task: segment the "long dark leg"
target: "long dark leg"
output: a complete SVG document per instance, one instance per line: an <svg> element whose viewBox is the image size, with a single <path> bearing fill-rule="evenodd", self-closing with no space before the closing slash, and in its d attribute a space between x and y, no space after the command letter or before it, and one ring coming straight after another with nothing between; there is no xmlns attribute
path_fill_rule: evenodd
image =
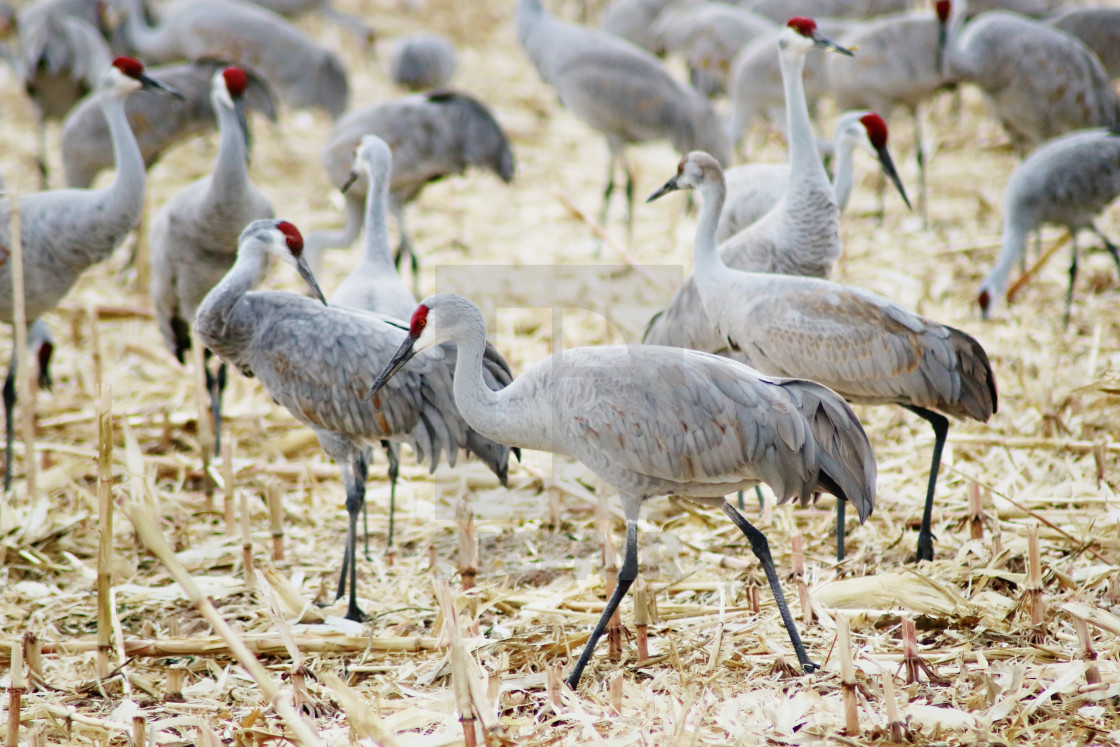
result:
<svg viewBox="0 0 1120 747"><path fill-rule="evenodd" d="M934 430L935 436L935 443L931 463L927 493L918 539L916 560L933 560L933 543L934 537L931 530L933 501L942 454L947 435L949 423L948 419L938 413L916 406L904 406L909 410L928 422Z"/></svg>
<svg viewBox="0 0 1120 747"><path fill-rule="evenodd" d="M1108 239L1095 225L1090 224L1091 229L1103 243L1106 249L1112 257L1117 266L1119 272L1120 270L1120 251L1115 244Z"/></svg>
<svg viewBox="0 0 1120 747"><path fill-rule="evenodd" d="M633 230L634 196L635 188L632 168L629 160L623 152L622 161L626 179L627 222L627 246L633 245Z"/></svg>
<svg viewBox="0 0 1120 747"><path fill-rule="evenodd" d="M845 535L846 529L845 525L846 505L847 501L837 498L836 517L837 545L837 561L843 561L845 556Z"/></svg>
<svg viewBox="0 0 1120 747"><path fill-rule="evenodd" d="M13 348L13 354L3 388L3 400L5 415L6 444L5 457L4 492L10 491L13 462L14 436L14 421L13 416L16 399L16 383L17 357Z"/></svg>
<svg viewBox="0 0 1120 747"><path fill-rule="evenodd" d="M372 457L372 451L364 447L355 461L356 478L364 485L368 480L368 473L369 463ZM365 556L367 560L371 560L369 549L368 508L368 503L363 500L362 505L363 528L364 534L364 546Z"/></svg>
<svg viewBox="0 0 1120 747"><path fill-rule="evenodd" d="M382 444L385 449L388 463L388 474L390 481L390 500L389 517L388 538L387 545L390 550L393 549L395 520L394 521L395 507L395 493L399 475L399 456L396 450L389 441L382 441Z"/></svg>
<svg viewBox="0 0 1120 747"><path fill-rule="evenodd" d="M228 377L228 370L226 362L220 362L216 374L212 374L208 366L205 367L206 388L209 394L213 426L214 444L214 450L215 456L221 456L222 400Z"/></svg>
<svg viewBox="0 0 1120 747"><path fill-rule="evenodd" d="M1079 255L1075 232L1071 232L1072 242L1071 262L1069 270L1069 284L1067 291L1065 302L1065 310L1063 322L1063 328L1068 327L1070 316L1074 287L1078 271Z"/></svg>
<svg viewBox="0 0 1120 747"><path fill-rule="evenodd" d="M763 510L765 505L763 496L759 485L756 485L754 490L759 507L760 510ZM737 494L738 504L739 511L745 510L745 501L744 492L740 490Z"/></svg>
<svg viewBox="0 0 1120 747"><path fill-rule="evenodd" d="M638 574L637 543L637 521L628 520L624 560L618 574L616 588L596 625L567 681L570 688L576 689L583 672L592 657L596 644L601 637L614 613Z"/></svg>
<svg viewBox="0 0 1120 747"><path fill-rule="evenodd" d="M762 565L799 662L805 672L813 672L819 669L819 665L809 660L782 591L766 538L759 530L752 525L728 503L724 502L722 508L725 513L746 536L754 553Z"/></svg>
<svg viewBox="0 0 1120 747"><path fill-rule="evenodd" d="M912 111L916 154L916 161L919 178L919 210L923 229L928 229L928 210L926 168L926 159L923 142L923 133L920 114L916 106Z"/></svg>
<svg viewBox="0 0 1120 747"><path fill-rule="evenodd" d="M609 212L610 200L615 187L614 177L616 157L614 148L608 142L609 150L607 180L603 195L603 203L600 216L600 227L605 229ZM595 242L595 256L599 257L602 242L601 238L596 237Z"/></svg>
<svg viewBox="0 0 1120 747"><path fill-rule="evenodd" d="M345 591L348 576L350 590L348 611L345 618L361 622L367 618L357 604L356 589L356 540L358 515L364 503L365 497L365 482L359 478L361 470L358 464L352 463L342 469L343 477L347 492L346 507L348 514L348 527L345 550L336 599L341 598Z"/></svg>

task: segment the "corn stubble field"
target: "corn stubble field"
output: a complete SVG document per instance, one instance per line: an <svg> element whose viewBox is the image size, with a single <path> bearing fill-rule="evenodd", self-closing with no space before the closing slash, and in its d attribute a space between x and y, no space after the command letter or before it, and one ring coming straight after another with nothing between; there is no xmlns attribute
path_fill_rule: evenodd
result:
<svg viewBox="0 0 1120 747"><path fill-rule="evenodd" d="M640 535L643 608L636 619L633 592L622 605L621 660L611 662L604 643L575 694L561 684L605 602L603 552L623 539L618 499L582 466L534 452L512 468L507 491L476 461L428 473L406 457L399 491L395 563L384 557L389 490L379 455L368 486L372 556L358 564L358 590L370 623L338 622L346 603L323 609L309 603L333 598L345 532L342 482L310 432L274 404L256 382L234 375L226 398L233 465L214 464L215 488L201 471L194 379L164 348L126 249L86 274L49 320L59 341L54 390L37 394L39 491L30 499L21 480L0 511L0 685L13 684L9 650L33 633L42 648L22 700L22 739L28 743L129 744L141 737L152 744L277 744L287 739L431 746L463 743L465 728L490 744L1045 743L1116 744L1120 620L1110 611L1120 600L1116 443L1120 319L1115 271L1105 254L1087 257L1068 330L1062 329L1063 251L990 323L979 322L973 291L997 254L1002 187L1016 159L976 93L966 89L957 104L946 94L928 109L931 227L927 232L892 193L883 225L876 224L873 161L861 155L853 205L841 221L846 251L834 279L872 289L976 336L990 354L1000 390L1000 412L987 424L952 425L935 507L936 561L915 566L912 557L932 442L928 426L898 408L858 408L879 459L878 505L865 527L849 521L848 560L837 566L832 498L815 507L747 505L746 515L767 533L799 628L820 673L801 675L760 569L740 534L719 512L670 498L646 505ZM409 214L423 260L422 291L460 289L497 313L491 337L516 372L562 346L634 341L690 265L694 218L681 199L638 207L628 265L620 201L599 254L585 219L598 213L607 152L603 140L563 110L517 46L510 3L431 0L419 15L386 0L343 6L363 13L385 38L427 27L451 36L461 59L455 83L492 105L514 144L519 173L509 188L482 173L433 185ZM113 523L110 677L98 680L98 364L112 393L112 495L167 540L196 585L263 665L264 690L232 657L211 618L199 611L119 510ZM324 116L288 111L276 127L257 119L252 172L282 216L306 231L339 223L339 202L318 162L330 123ZM31 108L10 72L0 82L4 105L0 166L10 188L33 190L35 138ZM397 96L385 78L385 55L368 60L347 33L312 17L300 24L345 55L356 105ZM150 212L213 164L216 135L178 147L149 172ZM641 196L674 174L678 157L664 144L633 150ZM910 127L898 117L890 146L913 196L917 191ZM785 143L758 125L748 139L752 158L781 161ZM357 258L355 251L332 253L319 283L329 295ZM273 266L266 286L302 290L289 267ZM266 503L283 507L282 559ZM249 511L248 522L226 524L225 501ZM648 657L639 661L636 633L648 618ZM474 565L474 587L462 592L460 569ZM1106 234L1120 234L1114 210L1100 224ZM804 542L802 573L793 574L797 541ZM1030 534L1038 533L1039 557L1029 562ZM245 573L244 527L254 570ZM554 10L572 19L578 3Z"/></svg>

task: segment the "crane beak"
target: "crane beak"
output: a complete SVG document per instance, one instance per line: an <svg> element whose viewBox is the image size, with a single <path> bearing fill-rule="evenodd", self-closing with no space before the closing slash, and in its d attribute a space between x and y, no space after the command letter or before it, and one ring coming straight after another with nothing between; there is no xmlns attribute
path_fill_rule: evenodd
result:
<svg viewBox="0 0 1120 747"><path fill-rule="evenodd" d="M660 188L649 197L646 201L648 203L652 202L669 193L680 189L676 175L669 180Z"/></svg>
<svg viewBox="0 0 1120 747"><path fill-rule="evenodd" d="M179 92L155 79L141 73L139 80L143 89L149 90L167 95L182 101L186 98Z"/></svg>
<svg viewBox="0 0 1120 747"><path fill-rule="evenodd" d="M892 159L886 147L876 149L877 156L883 171L895 185L905 203L910 211L912 207L905 190L902 182L897 172Z"/></svg>
<svg viewBox="0 0 1120 747"><path fill-rule="evenodd" d="M309 265L304 257L300 256L296 261L296 269L311 289L315 297L323 303L323 305L328 305L324 295Z"/></svg>
<svg viewBox="0 0 1120 747"><path fill-rule="evenodd" d="M832 41L815 31L813 32L813 41L815 46L826 51L836 52L848 56L854 56L853 50L843 47Z"/></svg>
<svg viewBox="0 0 1120 747"><path fill-rule="evenodd" d="M348 190L359 177L359 173L355 170L351 170L347 179L347 180L341 188L340 192L345 194Z"/></svg>
<svg viewBox="0 0 1120 747"><path fill-rule="evenodd" d="M368 390L367 399L376 395L384 386L393 375L409 362L416 353L414 346L418 338L408 335L385 368L378 376Z"/></svg>

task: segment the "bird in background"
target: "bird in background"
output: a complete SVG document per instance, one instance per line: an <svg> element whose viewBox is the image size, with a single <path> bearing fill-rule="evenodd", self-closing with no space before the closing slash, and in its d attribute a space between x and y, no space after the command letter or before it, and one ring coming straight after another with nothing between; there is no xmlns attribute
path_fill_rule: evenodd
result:
<svg viewBox="0 0 1120 747"><path fill-rule="evenodd" d="M369 400L366 396L371 373L382 368L407 336L399 321L366 311L328 305L303 254L303 237L292 223L270 219L251 222L239 237L237 260L227 274L207 295L196 314L195 327L201 341L224 361L260 381L270 396L315 433L326 453L338 463L345 488L349 524L336 599L350 590L346 618L357 621L366 619L357 601L356 541L358 516L365 503L366 447L386 439L408 443L422 463L426 461L434 472L444 452L453 467L463 447L484 455L509 453L498 444L474 451L485 435L472 434L452 401L452 364L444 349L436 349L417 359L388 389ZM262 271L267 256L273 256L294 267L306 281L316 299L290 292L250 291ZM504 486L509 462L502 459L487 464Z"/></svg>
<svg viewBox="0 0 1120 747"><path fill-rule="evenodd" d="M433 33L419 33L406 36L396 41L389 63L390 71L390 78L397 86L413 92L431 90L444 87L449 83L455 72L458 64L453 44L446 36Z"/></svg>
<svg viewBox="0 0 1120 747"><path fill-rule="evenodd" d="M724 170L727 195L717 231L717 240L722 242L749 226L772 210L784 198L792 171L788 163L749 163ZM852 191L854 175L854 151L858 148L876 156L883 172L894 184L908 209L912 207L887 147L888 133L886 124L876 113L869 111L844 112L837 120L834 130L835 158L835 175L832 182L835 200L840 213L845 212Z"/></svg>
<svg viewBox="0 0 1120 747"><path fill-rule="evenodd" d="M137 224L143 209L146 175L137 144L124 113L124 99L137 91L148 90L178 97L177 92L144 73L143 65L133 57L117 57L99 78L98 96L112 135L116 173L110 185L98 190L64 189L33 193L20 197L21 232L26 320L31 328L43 314L55 307L87 268L107 258ZM0 200L0 254L6 258L10 245L10 199ZM5 418L10 423L16 399L13 358L8 375L13 385L4 387ZM12 293L1 293L0 298L0 320L12 324L14 317ZM3 260L0 264L0 288L12 288L11 264ZM5 472L5 486L10 485L11 469ZM13 449L10 437L6 446L8 454Z"/></svg>
<svg viewBox="0 0 1120 747"><path fill-rule="evenodd" d="M987 319L1005 298L1010 274L1017 260L1022 258L1028 235L1047 223L1062 226L1068 230L1072 243L1069 283L1065 299L1064 326L1068 326L1075 283L1079 266L1078 233L1088 230L1097 236L1120 269L1120 249L1096 227L1095 220L1120 194L1120 130L1095 129L1067 134L1045 143L1027 157L1012 171L1004 189L1001 252L995 266L985 278L978 289L977 300L983 318Z"/></svg>
<svg viewBox="0 0 1120 747"><path fill-rule="evenodd" d="M728 164L731 150L724 131L705 95L673 79L654 56L611 34L560 21L544 10L541 0L518 0L515 13L520 44L545 82L554 88L563 106L605 136L609 152L608 174L599 224L605 225L617 166L620 162L626 177L627 223L628 236L632 236L634 190L633 173L626 156L627 145L667 138L680 153L699 148L707 150Z"/></svg>
<svg viewBox="0 0 1120 747"><path fill-rule="evenodd" d="M189 185L161 207L152 224L150 239L152 273L150 290L161 334L166 345L180 363L185 363L191 344L190 326L203 299L235 263L238 237L245 226L254 220L273 217L272 203L251 181L249 173L249 138L244 99L249 83L245 72L234 65L213 73L211 87L212 108L216 115L220 137L218 151L212 172ZM227 367L223 361L214 373L206 366L205 377L214 429L215 453L221 454L222 399L227 380Z"/></svg>
<svg viewBox="0 0 1120 747"><path fill-rule="evenodd" d="M427 297L412 314L407 337L369 388L374 398L395 382L413 356L449 341L458 347L454 381L454 400L469 425L494 441L564 455L579 461L618 491L626 523L626 542L617 585L566 682L575 689L605 627L638 574L637 535L640 506L648 499L673 493L722 510L747 537L764 570L800 665L807 673L818 669L806 653L784 597L765 536L723 499L726 494L765 481L782 502L794 496L806 501L816 491L827 491L852 502L862 519L871 514L875 495L875 463L867 437L850 407L834 393L815 382L767 377L729 359L677 348L638 346L598 346L565 350L535 364L500 392L487 387L482 376L487 326L477 306L455 293Z"/></svg>
<svg viewBox="0 0 1120 747"><path fill-rule="evenodd" d="M933 559L932 505L949 420L941 413L985 422L997 409L997 390L988 357L978 341L961 331L925 318L889 299L857 288L817 278L740 271L724 263L714 238L725 195L724 175L714 157L696 151L681 162L676 175L650 197L651 201L678 189L696 189L703 199L694 242L694 275L704 310L689 321L702 329L701 338L718 340L716 347L701 349L735 359L766 375L815 380L855 404L898 404L927 421L934 430L935 442L917 549L917 560ZM838 558L844 558L844 510L842 500L837 507Z"/></svg>

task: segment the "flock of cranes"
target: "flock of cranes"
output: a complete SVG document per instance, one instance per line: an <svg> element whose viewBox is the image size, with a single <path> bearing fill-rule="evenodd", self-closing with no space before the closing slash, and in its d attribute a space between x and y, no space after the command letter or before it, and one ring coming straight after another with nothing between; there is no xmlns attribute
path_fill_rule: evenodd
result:
<svg viewBox="0 0 1120 747"><path fill-rule="evenodd" d="M950 417L987 421L998 409L996 375L979 340L878 294L828 280L842 252L839 221L852 189L855 148L872 151L908 209L911 203L887 147L890 112L903 107L914 122L921 217L928 213L920 107L942 89L965 82L978 86L1024 160L1005 187L1003 253L977 294L983 314L1000 301L1030 233L1046 223L1095 232L1120 267L1120 253L1093 221L1120 191L1120 103L1109 79L1113 59L1097 59L1120 15L1058 15L1045 23L1000 10L970 16L966 0L943 0L915 10L900 2L813 2L812 14L839 16L817 24L790 1L735 6L665 0L615 0L598 30L559 20L538 0L513 0L517 36L529 63L565 108L607 139L608 171L600 223L605 224L618 165L624 170L628 234L633 233L635 185L627 147L664 139L683 155L676 174L649 198L694 189L701 201L693 248L694 270L648 325L641 345L568 349L516 376L487 339L483 315L471 300L446 292L417 302L419 250L406 229L404 209L430 182L479 166L509 184L516 173L511 141L488 106L467 92L443 88L457 71L456 52L446 38L424 33L397 41L389 74L410 95L353 108L343 60L271 9L238 0L175 0L151 18L141 0L114 0L91 11L91 0L39 0L21 11L21 74L41 120L62 118L61 152L68 189L40 191L21 198L26 316L44 384L53 343L43 321L87 268L106 258L141 221L147 167L187 136L218 127L218 148L212 171L162 204L151 224L152 302L166 347L183 364L194 335L221 363L205 373L217 442L228 365L258 380L271 397L314 432L341 472L348 523L337 594L348 597L347 618L365 620L357 598L358 526L374 444L384 447L390 471L390 547L401 442L432 469L466 451L506 483L510 456L534 448L581 461L619 493L626 522L626 542L617 585L567 682L575 688L608 622L637 576L637 520L643 501L670 493L719 507L745 535L764 569L801 667L814 669L788 610L766 539L724 496L766 482L780 501L836 495L838 556L843 559L846 503L865 521L875 507L877 475L873 449L850 403L899 405L931 424L935 436L916 559L933 559L932 509ZM247 108L276 119L292 108L315 108L335 122L321 155L329 179L343 194L343 228L299 232L252 182ZM788 163L731 165L733 147L760 112L773 119L788 141ZM364 232L361 258L328 301L315 278L324 249L349 246ZM271 256L297 269L313 295L256 290ZM16 357L14 349L3 394L7 430L5 488L12 482ZM814 104L827 94L842 108L831 143L814 133ZM13 323L11 265L0 260L0 320ZM684 56L692 85L677 80L655 53ZM365 22L318 2L314 6L370 39ZM0 203L0 246L9 247L7 201ZM1066 306L1067 320L1079 261L1075 241ZM710 96L729 96L730 117L721 117ZM401 243L394 257L387 224L392 214ZM116 171L107 187L91 188L102 169ZM412 289L397 274L405 256L411 265ZM821 151L835 156L835 178L828 178ZM285 15L307 10L286 2ZM144 88L165 96L131 96Z"/></svg>

